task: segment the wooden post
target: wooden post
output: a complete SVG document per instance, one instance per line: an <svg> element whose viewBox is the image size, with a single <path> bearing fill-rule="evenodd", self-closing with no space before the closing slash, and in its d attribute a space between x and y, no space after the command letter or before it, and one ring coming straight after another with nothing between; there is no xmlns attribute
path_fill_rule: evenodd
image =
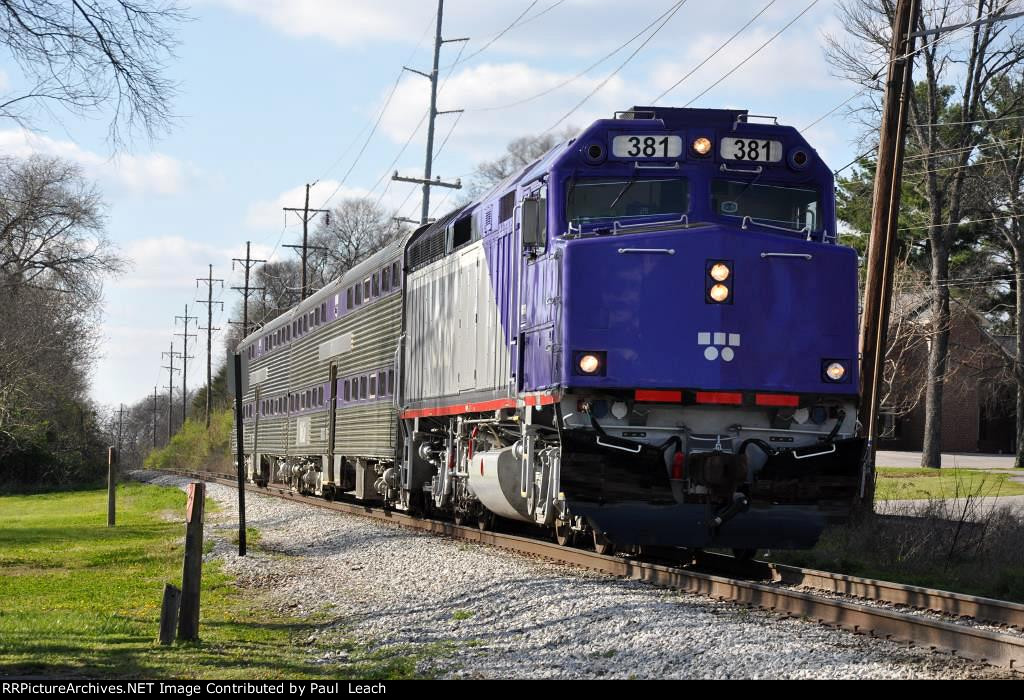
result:
<svg viewBox="0 0 1024 700"><path fill-rule="evenodd" d="M915 40L913 34L921 8L918 0L898 0L894 17L888 71L885 89L875 178L861 329L861 422L866 430L867 446L861 474L860 504L869 511L873 505L878 412L878 394L882 378L896 255L896 236L898 227L905 137L910 108L910 95L913 88L912 75Z"/></svg>
<svg viewBox="0 0 1024 700"><path fill-rule="evenodd" d="M200 593L203 547L203 523L205 499L205 484L194 482L187 487L186 534L181 594L180 613L178 623L178 639L186 641L194 641L198 639L200 604Z"/></svg>
<svg viewBox="0 0 1024 700"><path fill-rule="evenodd" d="M108 447L108 498L107 527L115 527L116 511L116 468L118 460L118 453L116 447Z"/></svg>
<svg viewBox="0 0 1024 700"><path fill-rule="evenodd" d="M173 643L178 620L178 616L181 597L181 591L176 587L171 584L165 584L161 610L159 640L162 645L169 645Z"/></svg>
<svg viewBox="0 0 1024 700"><path fill-rule="evenodd" d="M235 401L236 450L237 466L239 525L239 543L238 556L246 556L246 541L245 492L245 470L243 430L243 397L241 375L241 354L235 353L233 358L234 376Z"/></svg>

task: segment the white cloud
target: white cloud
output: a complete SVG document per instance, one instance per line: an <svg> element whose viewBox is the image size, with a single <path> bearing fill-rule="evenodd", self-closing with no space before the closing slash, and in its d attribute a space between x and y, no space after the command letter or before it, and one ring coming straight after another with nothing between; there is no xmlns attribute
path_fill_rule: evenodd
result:
<svg viewBox="0 0 1024 700"><path fill-rule="evenodd" d="M447 80L439 94L439 109L466 109L458 124L458 138L449 143L448 149L456 145L464 151L475 152L482 146L503 147L508 140L525 134L542 132L551 127L600 84L604 77L581 77L562 87L557 87L573 75L535 68L524 63L486 63L457 71ZM381 124L382 130L394 141L404 143L420 119L429 100L429 85L427 81L405 80L399 87ZM555 128L560 129L569 124L584 124L601 117L609 117L626 103L627 84L621 76L615 76L581 107ZM493 110L487 108L511 104L547 90L553 90L550 94L517 108ZM435 143L439 145L447 132L454 115L439 118ZM426 129L421 127L417 141L425 143Z"/></svg>
<svg viewBox="0 0 1024 700"><path fill-rule="evenodd" d="M238 249L225 249L199 241L190 240L180 236L165 236L131 241L124 246L123 255L132 262L132 270L109 285L112 290L145 289L196 289L197 271L205 270L209 263L213 263L216 269L223 270L226 265L230 265L230 259L238 255ZM256 257L264 250L258 246L252 253Z"/></svg>
<svg viewBox="0 0 1024 700"><path fill-rule="evenodd" d="M188 180L196 174L196 169L168 155L156 152L140 155L121 154L109 159L87 150L72 142L54 139L25 129L0 130L0 154L22 157L38 154L57 156L76 162L81 165L88 176L101 182L107 190L111 187L133 194L152 194L169 195L178 193L185 189Z"/></svg>

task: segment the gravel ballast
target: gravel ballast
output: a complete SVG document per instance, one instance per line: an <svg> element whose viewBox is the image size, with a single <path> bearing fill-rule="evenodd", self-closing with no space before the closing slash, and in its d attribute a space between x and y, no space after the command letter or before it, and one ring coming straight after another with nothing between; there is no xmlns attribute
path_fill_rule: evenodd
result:
<svg viewBox="0 0 1024 700"><path fill-rule="evenodd" d="M417 670L442 677L510 678L966 678L1006 676L1002 672L948 655L848 633L809 622L538 560L492 548L422 533L366 518L329 511L250 492L246 496L247 525L260 531L260 543L241 559L231 541L236 525L237 492L221 484L208 484L208 493L222 508L207 517L206 537L215 543L207 558L219 560L241 587L263 597L268 604L299 618L332 619L334 629L322 628L309 649L328 677L348 653L323 646L340 633L369 647L438 650L423 654ZM190 480L151 472L136 472L136 479L182 487Z"/></svg>

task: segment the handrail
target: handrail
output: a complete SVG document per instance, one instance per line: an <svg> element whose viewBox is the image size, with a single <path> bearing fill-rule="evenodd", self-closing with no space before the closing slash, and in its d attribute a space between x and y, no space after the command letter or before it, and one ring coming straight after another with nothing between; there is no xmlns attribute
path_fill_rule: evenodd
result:
<svg viewBox="0 0 1024 700"><path fill-rule="evenodd" d="M675 249L657 248L619 248L617 252L620 254L635 253L641 253L662 254L675 255Z"/></svg>
<svg viewBox="0 0 1024 700"><path fill-rule="evenodd" d="M753 223L759 226L789 232L802 233L806 232L809 236L811 232L810 225L797 229L765 223L750 216L744 216L740 227L744 230L748 229L748 224Z"/></svg>
<svg viewBox="0 0 1024 700"><path fill-rule="evenodd" d="M657 221L632 224L622 224L617 220L613 221L612 231L614 236L620 229L635 229L668 224L683 224L685 228L689 228L688 214L682 214L679 219L675 219L663 221Z"/></svg>
<svg viewBox="0 0 1024 700"><path fill-rule="evenodd" d="M720 172L727 172L745 174L750 174L761 175L764 167L759 165L752 169L736 168L730 168L726 163L722 163L720 167Z"/></svg>
<svg viewBox="0 0 1024 700"><path fill-rule="evenodd" d="M762 252L759 256L763 259L771 257L790 258L802 258L809 261L814 257L810 254L804 253L788 253L766 252Z"/></svg>
<svg viewBox="0 0 1024 700"><path fill-rule="evenodd" d="M671 165L663 164L665 165L655 162L645 164L640 161L634 161L635 170L648 170L661 169L678 170L680 169L680 165L678 161L674 161Z"/></svg>

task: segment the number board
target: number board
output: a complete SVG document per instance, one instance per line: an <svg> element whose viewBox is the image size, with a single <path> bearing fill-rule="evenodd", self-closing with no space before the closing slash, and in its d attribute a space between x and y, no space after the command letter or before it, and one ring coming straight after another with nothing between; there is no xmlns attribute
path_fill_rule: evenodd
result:
<svg viewBox="0 0 1024 700"><path fill-rule="evenodd" d="M772 140L762 139L722 138L720 148L720 154L723 159L748 162L776 163L782 161L783 151L781 142Z"/></svg>
<svg viewBox="0 0 1024 700"><path fill-rule="evenodd" d="M612 153L615 157L632 159L653 158L678 158L682 153L682 138L678 136L661 134L654 135L636 134L622 135L614 137L612 145Z"/></svg>

